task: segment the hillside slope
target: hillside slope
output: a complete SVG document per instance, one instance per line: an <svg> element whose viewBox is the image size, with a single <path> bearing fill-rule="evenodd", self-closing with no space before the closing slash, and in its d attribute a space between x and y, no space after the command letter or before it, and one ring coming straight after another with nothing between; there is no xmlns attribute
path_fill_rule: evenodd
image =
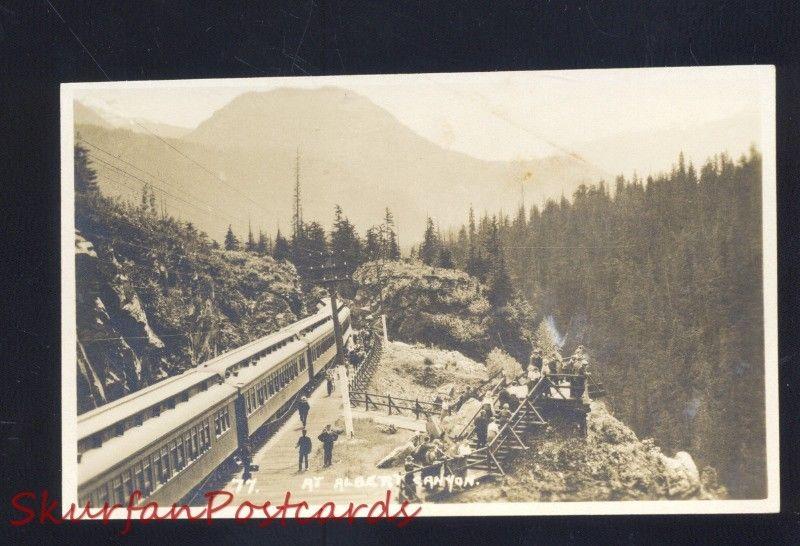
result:
<svg viewBox="0 0 800 546"><path fill-rule="evenodd" d="M294 267L288 263L278 263L268 256L212 249L208 240L191 225L168 218L159 218L152 212L116 203L99 196L79 199L76 223L76 281L78 356L78 409L83 412L130 393L169 375L179 373L223 351L240 345L295 321L307 308Z"/></svg>
<svg viewBox="0 0 800 546"><path fill-rule="evenodd" d="M458 494L451 500L455 502L491 502L501 500L508 502L556 501L670 500L707 500L725 498L728 493L716 482L716 471L708 467L699 472L688 452L678 452L672 457L666 455L649 439L639 440L632 430L609 413L602 402L593 402L588 418L587 434L585 438L556 426L549 427L543 435L531 438L531 448L515 459L506 470L508 474L496 482L484 484Z"/></svg>
<svg viewBox="0 0 800 546"><path fill-rule="evenodd" d="M84 106L76 104L81 113L75 130L100 148L164 180L178 196L210 202L217 210L211 215L176 199L165 198L172 214L191 219L215 238L220 238L229 223L242 233L250 216L254 224L273 230L276 223L289 226L297 155L299 151L304 216L329 225L335 203L340 203L361 232L380 221L387 206L393 210L403 246L419 240L426 216L431 213L444 229L462 220L471 203L480 208L513 210L519 202L521 184L525 185L526 198L534 200L571 192L580 184L595 182L605 174L580 159L566 155L526 161L486 161L446 149L416 134L384 109L362 96L340 88L330 87L312 90L290 89L245 93L223 107L193 131L179 138L160 138L136 129L100 127ZM138 189L142 183L116 172L133 190L126 190L115 184L103 189L115 195ZM448 202L448 207L431 210L431 202ZM128 165L120 165L140 177L148 178ZM98 151L96 155L119 165L116 160ZM100 163L97 170L115 171ZM350 206L357 195L359 207Z"/></svg>

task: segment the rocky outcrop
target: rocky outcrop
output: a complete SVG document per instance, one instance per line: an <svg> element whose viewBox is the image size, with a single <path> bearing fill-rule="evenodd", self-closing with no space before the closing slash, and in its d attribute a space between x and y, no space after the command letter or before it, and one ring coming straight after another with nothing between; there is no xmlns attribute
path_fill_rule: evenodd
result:
<svg viewBox="0 0 800 546"><path fill-rule="evenodd" d="M452 269L434 268L415 261L376 261L364 264L354 273L353 280L357 288L356 305L360 307L373 305L379 301L387 312L387 321L390 332L404 341L418 342L457 349L473 358L486 354L491 347L487 333L490 308L485 289L478 281L464 272Z"/></svg>
<svg viewBox="0 0 800 546"><path fill-rule="evenodd" d="M146 213L130 212L107 202L98 201L80 217L82 228L75 237L76 280L78 408L81 413L137 390L167 376L179 373L219 353L264 335L297 320L307 309L294 266L252 253L214 249L202 235L171 219L159 219Z"/></svg>
<svg viewBox="0 0 800 546"><path fill-rule="evenodd" d="M518 457L507 469L507 475L497 481L459 494L457 501L485 502L502 499L508 501L592 501L615 500L714 499L726 497L725 490L701 477L690 455L681 451L673 457L665 456L652 440L639 440L631 429L611 415L602 402L593 402L588 417L588 429L586 438L554 425L539 436L530 438L531 449Z"/></svg>
<svg viewBox="0 0 800 546"><path fill-rule="evenodd" d="M469 387L473 387L486 380L488 376L484 365L471 359L456 351L447 351L423 346L418 344L414 345L393 341L383 348L381 359L371 380L367 390L379 394L390 393L394 396L425 401L432 401L440 390L448 390L452 393L451 397L455 398Z"/></svg>

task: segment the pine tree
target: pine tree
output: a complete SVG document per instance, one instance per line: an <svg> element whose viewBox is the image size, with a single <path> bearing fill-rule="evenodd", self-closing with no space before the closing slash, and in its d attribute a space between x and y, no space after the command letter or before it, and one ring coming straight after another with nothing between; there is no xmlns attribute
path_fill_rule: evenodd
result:
<svg viewBox="0 0 800 546"><path fill-rule="evenodd" d="M366 239L364 247L364 252L367 260L378 260L384 258L381 231L379 227L373 226L366 231Z"/></svg>
<svg viewBox="0 0 800 546"><path fill-rule="evenodd" d="M266 236L262 230L259 230L259 235L258 240L256 244L256 252L260 255L266 255L270 253L269 245Z"/></svg>
<svg viewBox="0 0 800 546"><path fill-rule="evenodd" d="M90 164L89 155L88 150L79 144L76 144L74 148L74 180L76 192L87 195L97 194L99 192L97 180L97 174Z"/></svg>
<svg viewBox="0 0 800 546"><path fill-rule="evenodd" d="M494 262L494 266L490 274L489 283L488 298L494 307L505 307L511 299L513 290L511 278L510 278L502 251L499 251Z"/></svg>
<svg viewBox="0 0 800 546"><path fill-rule="evenodd" d="M252 228L250 222L248 222L248 235L247 240L245 244L245 250L248 252L256 252L256 242L253 235Z"/></svg>
<svg viewBox="0 0 800 546"><path fill-rule="evenodd" d="M425 231L423 241L419 249L419 257L422 262L428 265L435 265L439 263L439 253L440 245L436 234L436 230L432 218L428 217Z"/></svg>
<svg viewBox="0 0 800 546"><path fill-rule="evenodd" d="M340 205L335 205L335 222L330 237L330 248L337 262L347 264L346 270L351 273L364 261L362 245L355 228L348 218L344 216Z"/></svg>
<svg viewBox="0 0 800 546"><path fill-rule="evenodd" d="M398 242L393 215L388 207L386 207L384 219L385 233L385 248L384 257L389 260L399 260L401 255Z"/></svg>
<svg viewBox="0 0 800 546"><path fill-rule="evenodd" d="M439 260L439 266L443 268L454 268L455 266L452 255L452 252L448 248L444 248L440 251Z"/></svg>
<svg viewBox="0 0 800 546"><path fill-rule="evenodd" d="M149 184L145 183L142 188L142 191L140 205L141 211L145 213L149 210Z"/></svg>
<svg viewBox="0 0 800 546"><path fill-rule="evenodd" d="M275 240L273 251L273 258L278 261L281 261L289 259L291 255L291 251L289 241L281 234L280 229L278 229Z"/></svg>
<svg viewBox="0 0 800 546"><path fill-rule="evenodd" d="M155 191L154 191L151 186L151 190L149 196L149 207L150 213L152 216L156 216L157 214L156 199Z"/></svg>
<svg viewBox="0 0 800 546"><path fill-rule="evenodd" d="M224 246L225 250L239 250L240 246L240 243L233 231L230 224L224 240Z"/></svg>

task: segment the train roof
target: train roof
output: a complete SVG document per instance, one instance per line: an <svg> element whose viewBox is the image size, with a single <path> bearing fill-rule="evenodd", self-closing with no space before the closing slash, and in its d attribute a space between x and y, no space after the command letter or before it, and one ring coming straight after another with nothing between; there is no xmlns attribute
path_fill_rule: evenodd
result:
<svg viewBox="0 0 800 546"><path fill-rule="evenodd" d="M89 450L82 454L78 469L78 474L81 483L86 483L110 470L118 464L127 461L138 452L192 421L205 415L209 409L235 395L238 389L228 384L218 384L192 397L187 401L178 403L175 408L166 410L159 416L147 420L141 425L128 430L122 435L109 439L99 448Z"/></svg>
<svg viewBox="0 0 800 546"><path fill-rule="evenodd" d="M293 355L303 351L306 347L306 343L299 340L294 340L258 362L255 366L250 366L237 370L235 376L228 378L229 382L237 386L242 386L246 385L262 375L269 372L275 366Z"/></svg>
<svg viewBox="0 0 800 546"><path fill-rule="evenodd" d="M78 416L78 437L81 439L112 426L121 420L145 410L206 380L210 372L203 371L193 368L175 376L167 378L152 385Z"/></svg>
<svg viewBox="0 0 800 546"><path fill-rule="evenodd" d="M78 438L82 439L114 425L169 398L187 390L208 379L209 375L215 373L223 377L227 370L243 360L286 339L287 337L296 335L304 329L330 315L330 300L326 297L318 305L315 313L275 332L222 354L182 373L165 379L78 416Z"/></svg>

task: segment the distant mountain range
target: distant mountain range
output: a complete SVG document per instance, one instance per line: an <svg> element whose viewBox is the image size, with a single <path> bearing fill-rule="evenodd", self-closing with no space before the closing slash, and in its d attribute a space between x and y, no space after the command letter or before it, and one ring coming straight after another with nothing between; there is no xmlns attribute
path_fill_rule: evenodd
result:
<svg viewBox="0 0 800 546"><path fill-rule="evenodd" d="M192 131L142 120L119 119L75 101L75 129L93 155L104 192L138 200L144 179L162 189L156 192L170 213L192 221L219 241L230 223L242 239L249 223L272 234L279 225L285 233L290 230L296 165L299 161L303 213L306 220L317 220L329 229L335 204L339 204L361 232L380 223L387 205L395 216L401 243L404 247L420 241L428 214L444 229L463 223L471 204L477 212L515 211L524 195L527 204L542 202L546 197L570 196L577 186L612 179L611 163L603 160L602 147L527 161L487 161L445 148L418 135L385 110L358 93L335 87L312 89L282 88L265 92L251 92L239 95Z"/></svg>

